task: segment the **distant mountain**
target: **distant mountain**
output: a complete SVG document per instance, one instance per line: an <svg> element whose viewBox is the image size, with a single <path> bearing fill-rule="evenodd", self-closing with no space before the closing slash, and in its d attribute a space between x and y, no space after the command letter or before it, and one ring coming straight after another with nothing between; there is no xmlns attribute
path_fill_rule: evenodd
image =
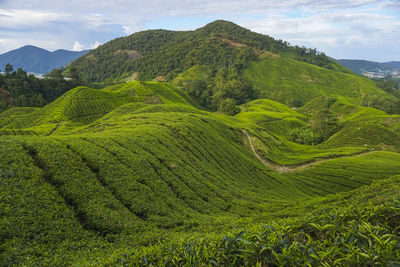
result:
<svg viewBox="0 0 400 267"><path fill-rule="evenodd" d="M336 61L357 74L365 75L365 76L381 78L388 76L400 77L400 61L394 61L381 63L370 61L362 60L358 60L340 59Z"/></svg>
<svg viewBox="0 0 400 267"><path fill-rule="evenodd" d="M393 61L385 63L386 64L393 67L393 68L400 69L400 61Z"/></svg>
<svg viewBox="0 0 400 267"><path fill-rule="evenodd" d="M81 56L89 52L88 50L78 52L65 50L62 49L51 52L41 48L29 45L16 49L0 55L0 70L4 71L6 63L13 65L14 69L21 68L27 72L31 72L39 74L44 74L49 72L53 69L62 67L68 64L72 61Z"/></svg>

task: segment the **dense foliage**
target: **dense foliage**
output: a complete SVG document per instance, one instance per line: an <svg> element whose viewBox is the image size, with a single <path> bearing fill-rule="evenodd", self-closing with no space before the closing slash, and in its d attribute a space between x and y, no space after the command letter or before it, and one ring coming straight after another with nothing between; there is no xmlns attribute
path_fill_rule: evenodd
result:
<svg viewBox="0 0 400 267"><path fill-rule="evenodd" d="M398 257L396 229L398 203L391 200L400 193L398 179L367 186L377 180L400 174L400 116L352 103L345 97L321 96L296 110L272 100L259 99L241 105L239 114L232 116L199 110L192 105L193 101L183 90L168 83L148 82L131 82L98 89L80 86L71 90L43 108L12 108L0 114L0 259L0 265L135 265L139 264L200 265L218 264L222 265L291 264L297 261L318 265L355 263L364 264L396 262ZM287 133L297 127L312 127L319 114L328 114L337 120L338 127L333 135L319 144L303 145L289 141ZM234 100L221 101L223 109L235 107ZM374 205L368 205L366 199L374 199ZM319 213L309 214L316 209L322 209Z"/></svg>
<svg viewBox="0 0 400 267"><path fill-rule="evenodd" d="M228 98L224 100L223 100L220 105L219 110L224 113L231 116L235 115L240 112L240 109L236 104L235 100L231 99L232 98Z"/></svg>
<svg viewBox="0 0 400 267"><path fill-rule="evenodd" d="M393 266L400 264L400 244L399 229L400 219L399 215L400 203L396 197L378 201L372 196L369 203L360 202L358 198L367 197L371 190L376 189L386 191L393 186L398 187L398 177L397 180L391 180L358 190L354 193L359 195L343 202L350 204L346 207L328 207L322 204L310 215L294 219L281 219L247 231L233 231L224 237L207 239L194 239L178 242L162 242L154 247L135 250L113 262L126 266L130 265L163 266L200 266L204 265L215 266L347 266L370 266L374 265ZM349 200L356 201L357 205L353 202Z"/></svg>
<svg viewBox="0 0 400 267"><path fill-rule="evenodd" d="M194 31L182 32L159 30L144 31L110 41L73 62L72 66L77 68L85 80L92 82L127 77L134 73L138 73L137 78L141 80L150 80L162 75L169 80L178 74L195 65L206 65L213 69L224 67L234 67L238 71L244 68L249 61L256 59L258 55L267 52L288 54L299 60L327 68L344 70L336 63L328 59L328 57L314 49L307 49L303 47L291 46L286 42L272 38L266 35L258 34L226 21L216 21Z"/></svg>
<svg viewBox="0 0 400 267"><path fill-rule="evenodd" d="M220 68L219 70L211 71L203 66L204 67L199 67L195 66L177 77L174 82L177 85L181 87L194 99L202 106L208 109L224 111L220 109L222 102L229 99L233 100L236 104L243 104L257 98L257 93L250 82L240 75L239 71L235 67L225 68Z"/></svg>
<svg viewBox="0 0 400 267"><path fill-rule="evenodd" d="M399 101L395 96L376 87L375 82L353 75L314 49L292 47L288 43L255 33L225 21L217 21L195 31L181 32L158 30L142 32L109 42L76 61L64 71L73 80L65 81L60 70L53 70L45 80L38 80L19 70L15 72L8 65L0 85L13 102L20 95L38 96L48 101L68 85L91 81L102 81L93 88L80 86L70 90L42 108L15 107L0 113L0 251L0 265L205 265L324 265L395 265L399 263L398 212L399 178L376 182L400 173L400 116L387 114L400 111ZM143 80L104 86L109 83L124 79ZM21 100L20 104L35 106L37 102ZM50 83L55 91L47 92Z"/></svg>
<svg viewBox="0 0 400 267"><path fill-rule="evenodd" d="M367 78L340 72L332 71L286 57L268 56L256 62L251 62L243 72L246 79L251 82L255 91L259 93L258 97L271 99L285 104L291 106L298 107L319 96L340 95L348 98L363 106L374 107L385 111L389 113L400 113L400 99L382 90L377 87L375 82Z"/></svg>
<svg viewBox="0 0 400 267"><path fill-rule="evenodd" d="M400 83L398 80L390 79L374 79L376 83L377 86L382 89L386 92L400 98Z"/></svg>
<svg viewBox="0 0 400 267"><path fill-rule="evenodd" d="M239 105L258 98L268 98L292 106L299 107L317 96L327 94L340 94L357 99L359 104L376 107L392 113L400 113L400 100L376 88L375 84L355 75L351 75L350 71L315 49L293 46L284 41L275 39L269 36L256 33L229 22L219 20L193 31L181 31L151 30L137 33L110 41L76 60L63 73L71 77L78 73L83 81L110 83L131 80L143 80L170 81L184 89L199 105L208 110L218 110L222 101L231 98Z"/></svg>
<svg viewBox="0 0 400 267"><path fill-rule="evenodd" d="M288 136L289 140L290 140L297 143L302 144L312 145L320 143L323 141L321 134L315 131L310 127L304 127L302 128L296 127L291 129L288 133Z"/></svg>
<svg viewBox="0 0 400 267"><path fill-rule="evenodd" d="M5 74L0 74L0 111L13 107L41 107L53 101L67 91L76 86L76 84L72 81L66 81L59 73L46 79L41 79L37 78L33 75L27 75L27 73L20 68L16 71L13 71L13 67L10 65L6 65Z"/></svg>

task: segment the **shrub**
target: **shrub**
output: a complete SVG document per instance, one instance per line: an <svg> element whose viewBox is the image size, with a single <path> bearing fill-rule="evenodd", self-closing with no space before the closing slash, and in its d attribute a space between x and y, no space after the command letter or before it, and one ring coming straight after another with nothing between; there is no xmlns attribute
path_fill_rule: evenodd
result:
<svg viewBox="0 0 400 267"><path fill-rule="evenodd" d="M238 114L240 111L240 109L237 105L236 107L236 103L234 99L229 98L222 101L219 107L219 111L231 116Z"/></svg>

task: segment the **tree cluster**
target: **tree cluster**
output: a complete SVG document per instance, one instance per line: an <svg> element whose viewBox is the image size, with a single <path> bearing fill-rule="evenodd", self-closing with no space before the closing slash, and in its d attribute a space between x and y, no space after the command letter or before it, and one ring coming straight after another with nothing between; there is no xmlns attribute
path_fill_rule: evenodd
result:
<svg viewBox="0 0 400 267"><path fill-rule="evenodd" d="M308 49L304 47L292 46L286 41L278 40L266 35L258 34L227 21L215 21L198 30L184 32L160 30L154 30L141 32L125 37L112 40L73 62L70 66L77 69L85 81L92 82L100 82L125 79L133 72L139 73L137 79L142 80L151 80L160 76L171 79L180 73L195 65L206 65L212 68L231 67L233 66L239 70L245 67L248 62L256 59L258 54L265 52L289 55L298 60L303 61L323 67L333 69L335 63L324 54L319 52L315 49Z"/></svg>
<svg viewBox="0 0 400 267"><path fill-rule="evenodd" d="M242 104L248 102L257 98L257 94L250 82L245 79L235 67L231 67L229 68L221 68L210 72L210 74L202 78L188 79L181 82L180 84L186 92L202 106L210 110L219 110L230 115L236 114L237 108L231 106L233 102L233 106ZM227 105L231 111L227 112Z"/></svg>
<svg viewBox="0 0 400 267"><path fill-rule="evenodd" d="M20 68L15 71L11 65L7 64L5 68L4 74L0 74L0 111L13 107L27 106L32 107L41 107L53 101L62 94L76 86L76 84L72 81L66 81L59 70L53 70L45 79L40 79L31 74L29 75Z"/></svg>
<svg viewBox="0 0 400 267"><path fill-rule="evenodd" d="M374 79L376 83L377 86L382 89L388 93L393 95L397 97L398 98L400 98L400 82L393 79Z"/></svg>

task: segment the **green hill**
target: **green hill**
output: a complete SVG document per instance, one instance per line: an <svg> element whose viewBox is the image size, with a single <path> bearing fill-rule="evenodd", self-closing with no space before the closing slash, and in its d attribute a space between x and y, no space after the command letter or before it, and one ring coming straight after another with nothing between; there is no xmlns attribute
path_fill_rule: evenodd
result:
<svg viewBox="0 0 400 267"><path fill-rule="evenodd" d="M21 108L0 113L0 126L3 130L3 134L9 132L22 130L27 131L32 130L40 134L53 134L55 130L59 131L62 128L69 127L69 125L76 126L92 122L124 104L131 103L139 107L149 104L164 103L182 103L189 104L190 98L183 92L166 84L159 84L150 82L146 83L138 82L131 82L129 83L116 85L100 90L83 87L79 87L72 89L52 103L42 108L38 109L30 110L23 114L17 113Z"/></svg>
<svg viewBox="0 0 400 267"><path fill-rule="evenodd" d="M287 42L276 40L271 37L253 32L228 21L218 20L194 31L180 31L152 30L136 33L129 36L115 39L91 51L86 55L74 61L70 66L77 69L86 81L101 81L112 78L128 77L133 73L138 73L138 79L153 79L158 76L171 77L195 65L204 64L210 67L225 67L234 66L239 68L245 65L247 61L255 59L257 55L265 51L289 54L297 59L333 69L347 70L340 65L328 59L325 55L303 48L290 46Z"/></svg>
<svg viewBox="0 0 400 267"><path fill-rule="evenodd" d="M201 110L192 105L193 100L180 89L168 83L146 82L131 82L97 90L79 86L41 109L15 109L1 113L0 204L0 261L2 265L143 265L147 264L193 265L214 264L255 265L259 263L289 264L300 260L312 264L335 261L347 257L343 262L363 264L398 262L396 227L398 207L392 199L398 196L398 179L370 184L400 173L399 117L349 102L345 97L319 97L296 111L275 101L261 99L242 105L240 114L230 116ZM322 112L337 120L337 127L318 143L305 144L289 135L293 129L320 131L325 128L314 122ZM355 237L346 241L351 248L347 250L337 244L338 252L327 252L328 258L315 258L312 249L328 251L329 244L318 245L325 235L331 243L338 242L329 225L334 225L337 233ZM254 237L266 223L273 226L268 233L272 239ZM344 129L357 124L357 139ZM364 234L367 228L354 229L354 224L370 228L374 236ZM240 234L236 229L245 229L247 234ZM356 257L354 251L368 255ZM361 127L373 123L376 128ZM317 206L320 213L311 214ZM368 205L368 198L376 205ZM345 204L354 203L354 208ZM280 218L289 218L284 223Z"/></svg>
<svg viewBox="0 0 400 267"><path fill-rule="evenodd" d="M95 84L74 88L43 107L16 107L0 113L0 266L89 266L295 266L396 266L400 264L399 214L400 130L399 99L376 87L375 82L355 75L315 50L291 46L286 42L252 32L227 21L216 21L194 31L181 32L158 30L141 32L106 43L73 62L65 71ZM107 83L126 80L130 81L106 86Z"/></svg>
<svg viewBox="0 0 400 267"><path fill-rule="evenodd" d="M268 56L257 62L253 62L244 70L244 74L247 79L252 82L254 86L260 93L260 97L272 99L291 106L300 106L304 104L318 96L331 94L336 95L345 96L351 101L360 105L377 107L389 112L397 112L400 106L397 98L376 87L375 82L368 79L345 73L339 73L289 58L274 56Z"/></svg>
<svg viewBox="0 0 400 267"><path fill-rule="evenodd" d="M174 85L181 87L200 105L209 110L219 110L222 102L226 99L233 99L238 105L260 98L267 98L289 105L298 107L318 96L330 94L345 96L359 104L378 108L390 113L400 112L400 102L398 98L378 88L374 82L355 74L316 50L291 45L284 41L275 39L269 36L253 32L228 21L219 20L193 31L178 31L154 30L139 32L129 36L115 39L91 51L86 55L77 59L68 66L65 73L71 72L79 74L83 80L90 82L108 82L138 80L172 81Z"/></svg>

